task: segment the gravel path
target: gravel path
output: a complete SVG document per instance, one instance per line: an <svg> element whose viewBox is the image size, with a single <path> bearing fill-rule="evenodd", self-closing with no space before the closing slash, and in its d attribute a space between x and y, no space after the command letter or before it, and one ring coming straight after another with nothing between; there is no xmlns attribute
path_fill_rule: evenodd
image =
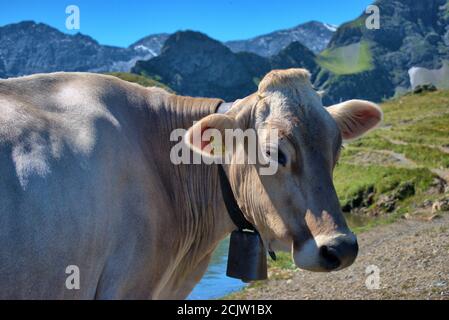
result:
<svg viewBox="0 0 449 320"><path fill-rule="evenodd" d="M377 227L358 236L360 249L358 258L352 266L342 271L325 274L315 273L299 270L282 271L284 280L270 280L260 285L248 288L232 297L236 299L449 299L449 214L442 214L441 216L430 221L402 220L390 225ZM370 270L379 269L379 289L368 289L365 283L367 279L375 286L376 275L372 274L369 278L366 272L367 266L375 266Z"/></svg>

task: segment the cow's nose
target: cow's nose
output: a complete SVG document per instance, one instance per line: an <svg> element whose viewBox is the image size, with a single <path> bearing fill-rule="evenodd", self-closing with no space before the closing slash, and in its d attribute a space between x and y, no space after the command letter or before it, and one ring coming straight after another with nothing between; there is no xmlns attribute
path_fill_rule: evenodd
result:
<svg viewBox="0 0 449 320"><path fill-rule="evenodd" d="M319 253L322 267L329 271L341 269L345 268L353 263L358 253L358 248L357 239L350 237L351 238L343 237L333 238L333 240L331 243L323 245L319 248Z"/></svg>

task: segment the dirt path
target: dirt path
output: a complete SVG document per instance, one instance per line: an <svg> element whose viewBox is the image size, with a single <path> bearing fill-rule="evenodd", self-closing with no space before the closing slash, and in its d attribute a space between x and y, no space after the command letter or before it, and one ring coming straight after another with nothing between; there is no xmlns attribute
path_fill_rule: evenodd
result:
<svg viewBox="0 0 449 320"><path fill-rule="evenodd" d="M422 221L402 220L390 225L377 227L358 236L360 249L359 255L355 263L348 269L327 274L313 273L300 270L290 270L285 272L284 280L270 280L253 288L249 288L232 297L242 299L449 299L449 214L444 214L438 218L427 222ZM368 276L365 271L369 265L379 269L379 289L368 289L365 283ZM368 279L375 281L375 274Z"/></svg>
<svg viewBox="0 0 449 320"><path fill-rule="evenodd" d="M394 152L390 150L371 150L370 153L356 157L354 159L357 164L375 163L379 163L388 164L396 166L402 166L410 168L418 167L418 164L412 160L407 158L403 154ZM429 168L432 172L447 183L449 184L449 170L441 168ZM436 149L444 153L449 154L449 147L445 146L430 145L422 144L415 144L414 145L424 146ZM385 137L385 140L393 144L400 145L409 145L409 143L399 140L392 139ZM377 154L383 154L389 156L382 159L382 161L379 160L379 157L373 156Z"/></svg>

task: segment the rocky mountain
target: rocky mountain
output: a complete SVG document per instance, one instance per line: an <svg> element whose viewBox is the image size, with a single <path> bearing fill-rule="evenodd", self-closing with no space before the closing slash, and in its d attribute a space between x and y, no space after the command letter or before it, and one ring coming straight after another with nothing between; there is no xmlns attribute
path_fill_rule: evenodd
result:
<svg viewBox="0 0 449 320"><path fill-rule="evenodd" d="M368 16L364 13L356 19L342 25L333 36L327 48L316 58L322 69L317 79L316 85L327 91L325 99L328 103L352 97L369 98L378 101L404 91L410 88L409 70L414 67L421 67L429 69L437 69L441 68L445 60L449 60L449 2L445 0L378 0L374 4L378 6L381 14L380 29L369 30L364 24Z"/></svg>
<svg viewBox="0 0 449 320"><path fill-rule="evenodd" d="M129 46L129 47L142 52L146 52L152 56L153 57L159 55L162 48L165 42L170 35L167 33L161 33L159 34L153 34L145 37L137 41Z"/></svg>
<svg viewBox="0 0 449 320"><path fill-rule="evenodd" d="M79 33L72 35L66 34L48 25L31 21L24 21L19 23L6 25L0 28L0 77L10 77L43 72L66 71L87 71L98 72L129 71L138 60L150 59L159 53L162 46L169 34L156 34L145 37L127 48L102 45L90 37Z"/></svg>
<svg viewBox="0 0 449 320"><path fill-rule="evenodd" d="M182 31L171 35L166 41L159 56L146 61L138 61L132 72L139 74L146 75L159 80L180 94L196 96L217 97L231 101L245 96L256 91L259 79L271 69L280 68L298 67L303 66L313 71L318 69L314 53L298 42L292 43L276 55L269 58L262 57L250 52L235 53L219 41L210 38L204 34L192 31Z"/></svg>
<svg viewBox="0 0 449 320"><path fill-rule="evenodd" d="M90 37L80 33L73 35L66 34L48 25L31 21L24 21L19 23L11 24L0 27L0 77L10 77L42 72L69 71L116 72L129 72L138 60L147 60L159 55L164 44L170 35L166 33L150 35L139 40L126 48L102 45ZM270 35L258 37L254 48L248 47L249 52L260 52L260 41L270 42L269 50L278 52L293 42L299 39L306 40L313 50L325 45L317 43L326 38L328 40L332 28L318 22L311 22L291 29L279 31ZM274 38L268 41L269 36Z"/></svg>
<svg viewBox="0 0 449 320"><path fill-rule="evenodd" d="M245 40L231 41L225 43L233 52L240 52L242 51L255 53L261 56L268 57L276 54L289 45L290 43L298 41L317 54L324 49L325 49L336 30L337 27L327 24L315 21L312 21L299 25L293 28L275 31L271 33Z"/></svg>
<svg viewBox="0 0 449 320"><path fill-rule="evenodd" d="M74 35L65 34L56 29L45 24L29 21L25 21L15 24L11 24L0 28L0 56L2 59L6 76L16 76L41 72L64 71L95 71L110 70L116 61L128 61L137 54L129 49L101 45L96 41L90 37L79 33Z"/></svg>

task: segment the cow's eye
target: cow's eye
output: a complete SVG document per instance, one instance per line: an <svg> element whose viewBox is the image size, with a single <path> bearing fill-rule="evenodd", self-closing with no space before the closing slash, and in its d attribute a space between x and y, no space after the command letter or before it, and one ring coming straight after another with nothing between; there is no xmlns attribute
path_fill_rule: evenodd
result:
<svg viewBox="0 0 449 320"><path fill-rule="evenodd" d="M287 159L284 153L280 150L278 152L278 163L282 165L282 166L286 166L287 163Z"/></svg>
<svg viewBox="0 0 449 320"><path fill-rule="evenodd" d="M284 153L280 150L278 150L277 153L277 161L280 165L285 166L286 166L287 162L287 159ZM272 152L269 150L266 151L266 155L268 158L272 158Z"/></svg>

